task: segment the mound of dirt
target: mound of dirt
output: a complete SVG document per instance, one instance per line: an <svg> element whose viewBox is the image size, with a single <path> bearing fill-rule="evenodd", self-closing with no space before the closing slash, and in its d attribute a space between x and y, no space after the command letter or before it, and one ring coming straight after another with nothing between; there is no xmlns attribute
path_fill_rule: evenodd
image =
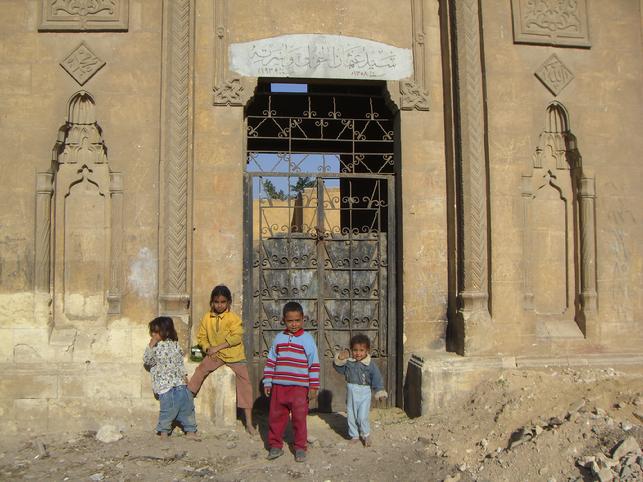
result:
<svg viewBox="0 0 643 482"><path fill-rule="evenodd" d="M345 439L346 421L344 414L312 414L309 418L309 454L306 463L296 463L291 452L272 462L265 461L266 419L258 414L261 437L251 438L238 426L236 430L204 432L201 441L194 441L176 433L165 442L150 433L155 421L150 420L150 427L134 427L122 433L122 438L109 443L101 442L93 432L78 434L61 433L39 434L23 433L0 440L0 480L217 480L221 481L284 480L294 479L328 481L354 480L493 481L643 481L643 457L640 449L643 439L643 369L625 369L512 370L484 383L440 414L410 419L399 409L373 409L371 416L374 442L371 448L351 444Z"/></svg>

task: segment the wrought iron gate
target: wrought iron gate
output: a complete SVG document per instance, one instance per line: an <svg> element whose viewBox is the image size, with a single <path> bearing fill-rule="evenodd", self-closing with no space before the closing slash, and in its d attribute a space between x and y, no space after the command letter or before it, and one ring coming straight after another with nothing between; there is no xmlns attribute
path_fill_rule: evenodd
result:
<svg viewBox="0 0 643 482"><path fill-rule="evenodd" d="M316 337L321 363L321 390L318 404L321 410L341 410L345 404L345 382L332 368L333 355L339 350L348 347L350 336L361 331L371 338L372 357L382 371L389 393L394 401L396 368L395 363L395 169L393 147L393 118L381 94L309 92L305 94L277 94L269 92L269 84L264 84L248 109L248 151L246 171L246 250L245 309L253 323L252 330L246 330L246 343L256 380L260 380L267 352L276 333L282 330L281 309L288 300L300 301L305 310L305 329Z"/></svg>

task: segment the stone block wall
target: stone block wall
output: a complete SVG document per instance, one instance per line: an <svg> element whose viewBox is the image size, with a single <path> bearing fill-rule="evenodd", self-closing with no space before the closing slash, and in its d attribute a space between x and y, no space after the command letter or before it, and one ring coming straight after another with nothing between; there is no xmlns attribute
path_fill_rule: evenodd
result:
<svg viewBox="0 0 643 482"><path fill-rule="evenodd" d="M105 18L51 11L45 0L6 0L0 4L0 353L0 409L7 428L17 431L22 424L41 430L92 429L104 420L126 424L152 424L157 408L139 361L148 339L147 323L159 313L172 315L186 349L215 284L225 283L233 290L233 310L244 315L244 170L247 131L244 110L259 80L234 74L227 65L230 44L290 34L334 34L381 42L413 53L413 77L386 82L399 127L397 223L401 226L397 247L400 309L394 322L400 336L401 381L412 353L425 359L434 386L428 406L439 406L452 390L464 389L507 356L549 357L553 354L636 353L643 347L642 226L636 209L641 203L642 100L641 7L635 0L579 1L575 36L557 35L525 27L530 5L524 0L498 2L411 0L395 3L385 0L328 1L303 5L300 0L117 0ZM469 307L488 309L488 321L476 335L491 359L464 362L466 370L442 361L447 349L447 332L454 327L457 297ZM197 403L201 418L230 426L234 420L231 374L223 370L210 380ZM462 275L473 254L479 259L470 266L482 277L463 299ZM476 102L457 104L451 87L458 82L468 85ZM483 155L477 171L459 162L460 149ZM482 197L473 216L469 196L473 171ZM466 29L474 25L483 43L457 38L456 26ZM476 128L463 137L452 136L460 116Z"/></svg>
<svg viewBox="0 0 643 482"><path fill-rule="evenodd" d="M0 414L3 419L3 428L10 432L20 432L28 429L40 432L68 432L99 429L102 425L111 424L123 431L136 430L154 430L158 417L159 405L152 392L150 375L142 368L142 363L114 362L110 363L88 362L82 364L66 363L42 363L2 364L3 375L0 379ZM228 367L222 367L207 378L195 402L198 429L230 428L236 425L236 412L234 374ZM190 375L196 367L197 363L187 363Z"/></svg>

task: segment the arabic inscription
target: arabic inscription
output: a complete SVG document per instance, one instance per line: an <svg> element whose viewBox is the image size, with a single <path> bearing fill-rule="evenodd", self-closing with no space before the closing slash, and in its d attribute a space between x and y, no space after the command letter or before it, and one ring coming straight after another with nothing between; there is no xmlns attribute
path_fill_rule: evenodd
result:
<svg viewBox="0 0 643 482"><path fill-rule="evenodd" d="M412 76L413 70L411 50L399 48L381 43L354 37L334 35L298 34L277 37L249 42L231 44L229 49L230 69L239 74L254 77L332 78L346 79L398 80Z"/></svg>

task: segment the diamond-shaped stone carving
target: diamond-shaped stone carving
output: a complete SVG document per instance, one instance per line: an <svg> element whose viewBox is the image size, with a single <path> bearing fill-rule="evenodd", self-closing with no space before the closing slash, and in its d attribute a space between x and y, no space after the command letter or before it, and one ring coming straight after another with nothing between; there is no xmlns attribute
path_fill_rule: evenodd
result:
<svg viewBox="0 0 643 482"><path fill-rule="evenodd" d="M555 97L571 82L574 77L572 73L554 53L536 70L535 75Z"/></svg>
<svg viewBox="0 0 643 482"><path fill-rule="evenodd" d="M60 64L82 87L92 76L107 63L98 57L88 48L84 42L81 42Z"/></svg>

